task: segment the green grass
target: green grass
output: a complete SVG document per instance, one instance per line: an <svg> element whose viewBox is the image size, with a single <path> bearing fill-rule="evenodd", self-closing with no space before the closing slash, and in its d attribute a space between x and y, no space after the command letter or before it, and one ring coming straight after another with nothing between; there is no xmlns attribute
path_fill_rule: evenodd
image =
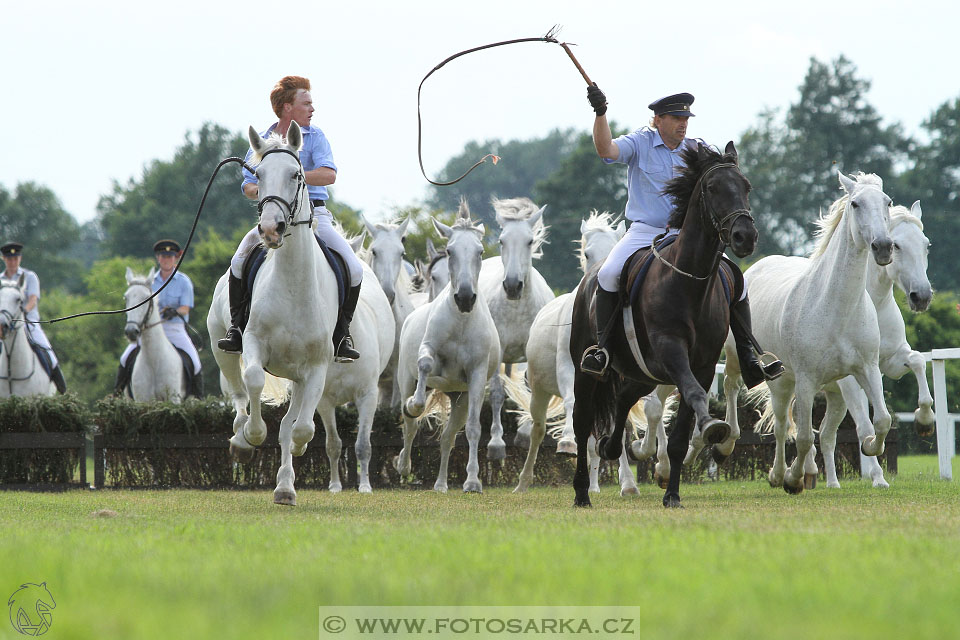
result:
<svg viewBox="0 0 960 640"><path fill-rule="evenodd" d="M759 482L725 482L683 487L685 510L667 511L660 506L661 491L647 484L638 498L622 499L615 488L607 485L590 510L572 509L572 488L541 488L519 497L504 489L489 489L482 496L421 491L380 492L369 496L302 491L296 509L273 506L270 492L109 491L56 494L0 493L0 588L12 593L21 583L46 581L57 602L49 639L98 638L317 638L320 605L611 605L641 607L640 637L782 638L944 638L958 627L957 595L960 589L960 484L938 480L936 457L903 457L889 491L874 490L867 482L847 478L839 492L822 487L794 497ZM0 639L22 637L0 619ZM97 509L115 509L117 518L92 517Z"/></svg>

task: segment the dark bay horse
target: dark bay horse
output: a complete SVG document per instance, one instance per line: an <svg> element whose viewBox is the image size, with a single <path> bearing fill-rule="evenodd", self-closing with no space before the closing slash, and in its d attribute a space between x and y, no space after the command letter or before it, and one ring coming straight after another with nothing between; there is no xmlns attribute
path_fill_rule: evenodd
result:
<svg viewBox="0 0 960 640"><path fill-rule="evenodd" d="M707 391L729 329L730 297L739 295L730 266L726 264L728 293L719 275L722 251L728 246L740 258L753 253L758 235L747 200L750 184L738 168L736 151L731 141L721 154L701 145L682 151L685 166L663 191L676 202L668 226L681 231L675 242L661 250L650 264L634 302L624 301L624 318L632 314L639 358L630 347L625 332L626 320L613 332L608 345L612 370L601 380L577 370L575 381L574 427L578 453L574 485L576 493L575 506L590 506L586 440L595 433L602 458L616 460L621 452L624 425L630 408L659 384L676 384L682 398L668 446L671 469L663 506L680 507L679 487L681 468L693 427L697 429L707 444L716 444L728 437L730 426L708 415ZM570 348L573 362L580 362L585 349L594 343L597 335L593 303L597 283L595 270L581 281L574 304ZM629 291L635 280L640 260L630 260L629 277L622 278L621 289Z"/></svg>

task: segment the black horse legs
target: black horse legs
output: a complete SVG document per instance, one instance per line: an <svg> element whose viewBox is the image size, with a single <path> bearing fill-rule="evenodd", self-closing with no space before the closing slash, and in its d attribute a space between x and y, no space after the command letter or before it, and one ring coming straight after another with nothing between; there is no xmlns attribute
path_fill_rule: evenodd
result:
<svg viewBox="0 0 960 640"><path fill-rule="evenodd" d="M589 468L587 455L588 441L592 431L596 412L592 402L579 402L574 405L573 418L573 423L577 448L577 463L573 483L575 491L574 507L588 507L592 506L589 496ZM594 378L578 371L575 378L575 393L577 398L591 398L598 383Z"/></svg>

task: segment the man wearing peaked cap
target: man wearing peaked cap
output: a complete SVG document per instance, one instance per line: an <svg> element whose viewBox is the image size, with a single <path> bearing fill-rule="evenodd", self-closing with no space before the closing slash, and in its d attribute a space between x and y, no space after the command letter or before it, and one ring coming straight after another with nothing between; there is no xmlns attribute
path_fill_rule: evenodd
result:
<svg viewBox="0 0 960 640"><path fill-rule="evenodd" d="M5 269L0 278L10 282L18 282L22 275L27 300L23 306L26 321L25 326L31 342L44 349L49 359L51 368L51 380L61 394L66 392L66 385L55 353L39 322L40 318L38 307L40 292L39 279L34 271L21 267L23 244L18 242L8 242L0 247L0 254L4 257Z"/></svg>
<svg viewBox="0 0 960 640"><path fill-rule="evenodd" d="M162 327L166 336L175 347L189 355L193 365L193 372L187 394L201 398L203 394L201 364L196 347L190 339L186 329L190 311L194 306L194 290L192 282L188 276L181 271L173 272L182 253L182 248L177 241L169 239L161 239L152 246L158 265L158 269L151 285L152 292L157 292L169 279L170 281L157 296L156 301L162 320ZM126 366L130 353L138 346L139 342L129 344L121 356L115 389L116 394L121 394L129 381L130 369Z"/></svg>
<svg viewBox="0 0 960 640"><path fill-rule="evenodd" d="M596 310L598 331L598 344L585 350L580 369L595 376L603 376L609 363L609 355L605 346L614 327L610 320L617 311L619 304L618 287L623 264L637 251L648 248L656 237L663 233L674 234L680 231L666 228L674 201L662 192L668 181L676 176L683 164L682 151L688 148L696 149L698 144L708 145L702 140L687 137L688 121L694 115L691 109L695 97L689 93L677 93L660 98L647 105L654 113L648 126L614 139L606 117L607 103L604 93L594 84L587 88L588 100L596 115L593 127L593 137L597 153L606 164L619 163L628 165L628 199L624 216L631 221L628 231L611 251L597 274ZM750 340L750 313L745 287L743 297L732 304L731 329L735 337L745 386L752 387L767 379L776 378L784 372L780 360L761 366ZM739 269L735 263L730 262L734 269Z"/></svg>

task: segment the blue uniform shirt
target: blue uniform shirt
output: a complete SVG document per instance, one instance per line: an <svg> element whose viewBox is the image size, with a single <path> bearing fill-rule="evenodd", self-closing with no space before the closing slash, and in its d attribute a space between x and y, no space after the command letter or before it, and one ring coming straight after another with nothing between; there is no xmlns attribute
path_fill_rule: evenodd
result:
<svg viewBox="0 0 960 640"><path fill-rule="evenodd" d="M319 128L309 126L301 128L303 135L303 145L299 153L300 161L305 172L322 167L327 167L337 171L330 145L324 134ZM328 192L325 186L307 185L310 200L329 200ZM245 184L257 183L257 177L244 168L241 190ZM261 137L265 139L271 135L278 123L274 123L266 130L260 133ZM246 152L245 161L249 163L253 153L252 147Z"/></svg>
<svg viewBox="0 0 960 640"><path fill-rule="evenodd" d="M645 127L632 133L618 137L614 141L619 150L619 157L615 160L603 159L607 164L616 162L628 165L628 199L624 217L633 222L638 222L660 229L666 228L668 219L673 207L673 200L661 193L667 182L678 174L678 167L683 166L681 151L687 147L695 148L698 142L705 144L701 139L686 138L674 151L666 146L657 130Z"/></svg>
<svg viewBox="0 0 960 640"><path fill-rule="evenodd" d="M168 286L157 296L157 303L160 309L168 307L176 308L183 306L194 307L194 292L191 280L183 273L177 270ZM152 291L155 292L163 285L164 281L158 271L152 283ZM178 317L169 320L165 320L163 324L172 323L182 323ZM185 321L189 321L189 314L183 317Z"/></svg>

